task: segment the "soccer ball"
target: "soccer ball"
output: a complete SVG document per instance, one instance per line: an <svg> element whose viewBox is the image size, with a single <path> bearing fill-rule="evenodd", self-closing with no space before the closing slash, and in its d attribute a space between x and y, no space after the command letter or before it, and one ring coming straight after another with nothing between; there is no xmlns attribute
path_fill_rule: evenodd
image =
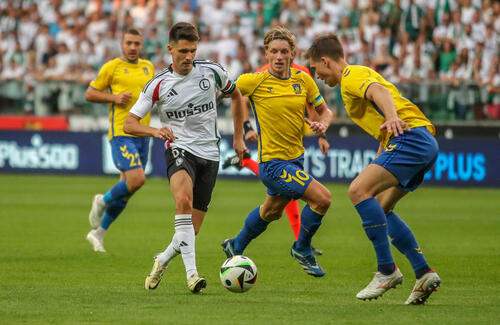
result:
<svg viewBox="0 0 500 325"><path fill-rule="evenodd" d="M248 291L255 284L257 277L257 268L254 262L248 257L241 255L236 255L229 258L222 264L220 271L220 277L222 285L232 292L240 293Z"/></svg>

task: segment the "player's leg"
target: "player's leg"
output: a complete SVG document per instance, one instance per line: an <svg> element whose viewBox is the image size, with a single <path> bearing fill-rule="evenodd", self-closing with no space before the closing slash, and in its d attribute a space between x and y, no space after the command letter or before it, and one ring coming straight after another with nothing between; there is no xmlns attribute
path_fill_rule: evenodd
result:
<svg viewBox="0 0 500 325"><path fill-rule="evenodd" d="M110 141L114 163L121 170L120 177L120 181L113 186L105 195L96 195L94 198L89 218L92 227L97 229L90 231L87 238L91 243L96 251L105 251L103 245L103 239L109 227L116 219L125 208L130 197L136 191L144 184L146 179L143 167L147 162L149 139L139 139L128 137L116 137Z"/></svg>
<svg viewBox="0 0 500 325"><path fill-rule="evenodd" d="M235 255L241 255L250 242L261 234L266 230L269 223L280 218L284 208L288 203L290 199L277 196L273 196L268 194L262 206L257 207L248 214L243 227L240 232L235 238L227 239L222 243L223 249L227 257Z"/></svg>
<svg viewBox="0 0 500 325"><path fill-rule="evenodd" d="M378 271L370 283L361 291L355 296L359 299L368 299L377 298L390 289L401 283L403 279L402 275L395 265L391 251L388 237L387 220L384 211L375 198L376 195L385 190L398 184L397 178L384 168L376 164L369 164L351 184L348 191L349 196L362 220L363 227L367 236L372 242L377 258Z"/></svg>
<svg viewBox="0 0 500 325"><path fill-rule="evenodd" d="M298 239L293 245L291 249L291 254L299 263L308 274L317 277L324 276L325 272L318 263L312 251L311 240L314 235L320 227L322 220L330 205L331 201L331 195L328 189L303 171L301 170L295 173L297 177L304 182L310 181L302 195L302 199L308 204L302 209L301 220L301 226Z"/></svg>

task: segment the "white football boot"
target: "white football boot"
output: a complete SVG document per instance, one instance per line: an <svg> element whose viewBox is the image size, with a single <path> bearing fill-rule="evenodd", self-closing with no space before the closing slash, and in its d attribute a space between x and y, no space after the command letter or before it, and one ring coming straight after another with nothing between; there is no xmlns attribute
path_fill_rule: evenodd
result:
<svg viewBox="0 0 500 325"><path fill-rule="evenodd" d="M206 280L203 278L198 276L198 274L194 274L187 280L187 284L189 289L192 293L200 293L206 286Z"/></svg>
<svg viewBox="0 0 500 325"><path fill-rule="evenodd" d="M441 280L437 273L433 270L430 270L424 275L419 279L417 279L414 287L409 297L404 304L410 305L409 304L417 305L424 304L429 297L441 284Z"/></svg>
<svg viewBox="0 0 500 325"><path fill-rule="evenodd" d="M103 245L103 239L99 237L95 234L96 230L92 230L87 234L86 238L91 244L92 245L95 252L106 252L106 251Z"/></svg>
<svg viewBox="0 0 500 325"><path fill-rule="evenodd" d="M94 196L91 209L89 215L89 222L91 226L93 229L97 229L101 221L102 216L106 207L106 205L103 199L103 195L102 194L98 194Z"/></svg>
<svg viewBox="0 0 500 325"><path fill-rule="evenodd" d="M146 278L145 283L145 289L148 290L155 290L161 281L163 275L167 268L167 265L160 265L158 255L156 255L154 259L154 262L153 267L150 273Z"/></svg>
<svg viewBox="0 0 500 325"><path fill-rule="evenodd" d="M399 269L396 267L395 271L389 275L384 275L380 272L376 272L374 277L370 283L362 290L356 295L356 298L363 300L367 300L376 299L381 296L390 289L395 287L403 282L403 276Z"/></svg>

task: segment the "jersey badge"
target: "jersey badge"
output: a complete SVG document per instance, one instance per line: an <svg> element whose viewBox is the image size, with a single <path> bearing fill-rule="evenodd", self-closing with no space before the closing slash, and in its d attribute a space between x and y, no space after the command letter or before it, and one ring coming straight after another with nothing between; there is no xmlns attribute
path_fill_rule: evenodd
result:
<svg viewBox="0 0 500 325"><path fill-rule="evenodd" d="M125 68L124 71L125 74L128 74L129 72L127 68Z"/></svg>
<svg viewBox="0 0 500 325"><path fill-rule="evenodd" d="M301 94L301 88L300 84L294 84L292 85L295 93L297 94Z"/></svg>
<svg viewBox="0 0 500 325"><path fill-rule="evenodd" d="M177 95L179 94L175 91L176 90L172 88L168 93L167 96L167 98L172 97Z"/></svg>
<svg viewBox="0 0 500 325"><path fill-rule="evenodd" d="M210 81L208 79L204 78L200 80L199 85L199 86L201 89L206 91L207 90L210 88Z"/></svg>
<svg viewBox="0 0 500 325"><path fill-rule="evenodd" d="M149 72L147 67L144 67L142 68L145 74L145 75L149 75Z"/></svg>
<svg viewBox="0 0 500 325"><path fill-rule="evenodd" d="M272 87L269 87L267 88L269 93L274 94L274 91Z"/></svg>

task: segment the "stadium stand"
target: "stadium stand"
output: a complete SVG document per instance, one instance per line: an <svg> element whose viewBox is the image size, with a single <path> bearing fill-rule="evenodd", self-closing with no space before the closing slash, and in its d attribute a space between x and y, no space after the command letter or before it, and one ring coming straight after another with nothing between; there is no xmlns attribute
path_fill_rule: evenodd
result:
<svg viewBox="0 0 500 325"><path fill-rule="evenodd" d="M188 21L198 25L202 38L197 57L215 59L225 66L234 79L243 72L250 72L264 64L262 37L271 26L284 25L293 31L297 37L298 51L295 62L307 65L302 55L316 36L321 33L334 32L339 34L346 49L348 63L370 65L391 82L396 83L405 96L414 100L432 120L500 120L500 0L323 0L206 0L202 1L130 0L119 1L105 0L25 0L21 1L0 1L0 114L22 114L39 116L76 114L85 115L106 115L107 106L85 102L84 92L100 66L109 59L120 55L120 40L122 27L132 25L142 29L145 41L143 55L154 63L158 72L170 63L165 47L168 28L178 21ZM340 116L345 115L338 90L330 90L319 82L320 87L331 106L336 106Z"/></svg>

